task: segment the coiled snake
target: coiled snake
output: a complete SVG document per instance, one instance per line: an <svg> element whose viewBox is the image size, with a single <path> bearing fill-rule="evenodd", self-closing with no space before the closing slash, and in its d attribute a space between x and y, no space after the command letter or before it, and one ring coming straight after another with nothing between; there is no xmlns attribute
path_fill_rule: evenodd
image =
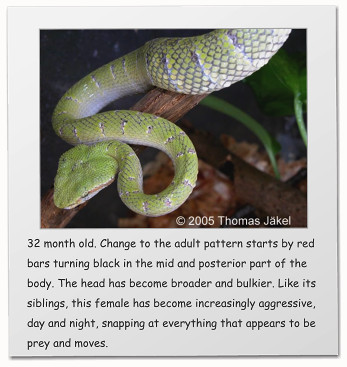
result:
<svg viewBox="0 0 347 367"><path fill-rule="evenodd" d="M82 79L66 92L55 108L52 121L55 132L65 141L76 146L61 156L54 185L54 202L57 207L70 209L89 199L113 181L118 171L118 192L123 202L133 211L148 216L160 216L175 210L187 199L195 186L198 169L198 162L194 147L187 135L174 124L164 119L153 115L132 111L112 111L96 113L109 103L126 95L145 92L154 86L184 94L205 94L225 88L251 74L266 64L288 38L290 29L220 29L201 36L182 38L161 38L150 41L140 48L99 68ZM163 151L172 159L175 167L175 173L172 183L163 191L155 195L147 195L142 192L142 170L138 158L128 143L155 147Z"/></svg>

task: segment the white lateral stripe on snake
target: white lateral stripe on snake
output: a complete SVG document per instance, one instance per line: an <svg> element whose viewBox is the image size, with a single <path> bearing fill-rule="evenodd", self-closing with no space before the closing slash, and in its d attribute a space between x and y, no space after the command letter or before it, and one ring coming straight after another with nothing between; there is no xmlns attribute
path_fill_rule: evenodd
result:
<svg viewBox="0 0 347 367"><path fill-rule="evenodd" d="M161 38L150 41L140 48L99 68L82 79L66 92L57 105L53 114L53 129L65 141L76 146L61 156L54 185L54 202L57 207L70 209L89 199L113 181L118 171L118 192L123 201L132 211L149 216L159 216L177 209L188 197L195 186L198 169L198 161L194 147L187 135L174 124L162 118L149 114L131 111L112 111L96 113L112 101L130 94L145 92L154 86L184 94L205 94L225 88L251 74L267 63L283 44L290 34L291 29L220 29L201 36L182 38ZM171 184L163 191L155 195L147 195L142 192L142 171L138 158L128 144L151 146L163 151L172 159L175 167L175 175Z"/></svg>

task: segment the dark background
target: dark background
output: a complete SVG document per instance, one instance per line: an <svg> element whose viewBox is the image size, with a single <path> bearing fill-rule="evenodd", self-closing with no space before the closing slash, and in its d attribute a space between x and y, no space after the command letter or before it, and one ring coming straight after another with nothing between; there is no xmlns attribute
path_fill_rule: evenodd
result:
<svg viewBox="0 0 347 367"><path fill-rule="evenodd" d="M40 30L40 79L41 101L41 196L52 187L60 155L72 147L55 135L51 125L51 117L55 106L63 94L77 81L95 69L141 46L149 40L159 37L172 37L191 36L206 33L211 30L202 30ZM277 140L282 146L281 154L284 159L291 160L300 158L306 155L306 150L299 134L294 116L279 118L265 116L260 111L250 87L241 81L223 90L213 94L228 101L250 115L263 125ZM124 206L119 198L115 182L92 199L84 209L79 212L73 220L69 223L68 227L116 227L118 218L131 215L128 209ZM254 134L241 124L224 115L202 106L197 106L185 116L199 129L208 131L217 136L229 133L239 141L257 142L262 146ZM283 47L289 52L306 52L306 30L293 30ZM113 109L127 109L142 97L137 95L124 98L109 106L104 110ZM151 149L147 149L140 155L140 159L143 164L151 159L155 152Z"/></svg>

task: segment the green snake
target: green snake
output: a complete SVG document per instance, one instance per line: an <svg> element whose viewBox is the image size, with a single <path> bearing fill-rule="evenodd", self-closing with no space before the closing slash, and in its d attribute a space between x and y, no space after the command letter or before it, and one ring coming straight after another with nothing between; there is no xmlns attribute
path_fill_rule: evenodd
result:
<svg viewBox="0 0 347 367"><path fill-rule="evenodd" d="M148 216L160 216L177 209L190 195L196 183L198 168L198 162L196 152L192 143L186 134L174 124L162 118L149 114L132 111L112 111L97 113L110 102L127 95L146 92L154 86L183 94L205 94L225 88L251 74L266 64L288 38L291 29L220 29L200 36L181 38L159 38L150 41L140 48L99 68L79 81L66 92L58 103L54 111L52 121L55 132L65 141L76 146L62 155L60 159L54 185L54 200L56 207L70 209L89 199L113 181L118 172L117 188L122 201L133 211ZM172 159L175 169L175 175L170 185L157 195L148 195L143 192L142 183L142 170L139 160L132 149L128 144L151 146L163 151Z"/></svg>

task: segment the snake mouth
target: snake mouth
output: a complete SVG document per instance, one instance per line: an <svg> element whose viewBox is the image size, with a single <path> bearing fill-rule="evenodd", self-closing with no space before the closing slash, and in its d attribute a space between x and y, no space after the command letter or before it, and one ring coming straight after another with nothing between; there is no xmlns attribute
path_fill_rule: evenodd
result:
<svg viewBox="0 0 347 367"><path fill-rule="evenodd" d="M95 187L90 190L85 194L77 199L74 203L68 206L64 207L64 209L70 210L82 204L90 199L100 192L103 189L111 184L115 179L115 177L112 177L111 179L104 183Z"/></svg>

